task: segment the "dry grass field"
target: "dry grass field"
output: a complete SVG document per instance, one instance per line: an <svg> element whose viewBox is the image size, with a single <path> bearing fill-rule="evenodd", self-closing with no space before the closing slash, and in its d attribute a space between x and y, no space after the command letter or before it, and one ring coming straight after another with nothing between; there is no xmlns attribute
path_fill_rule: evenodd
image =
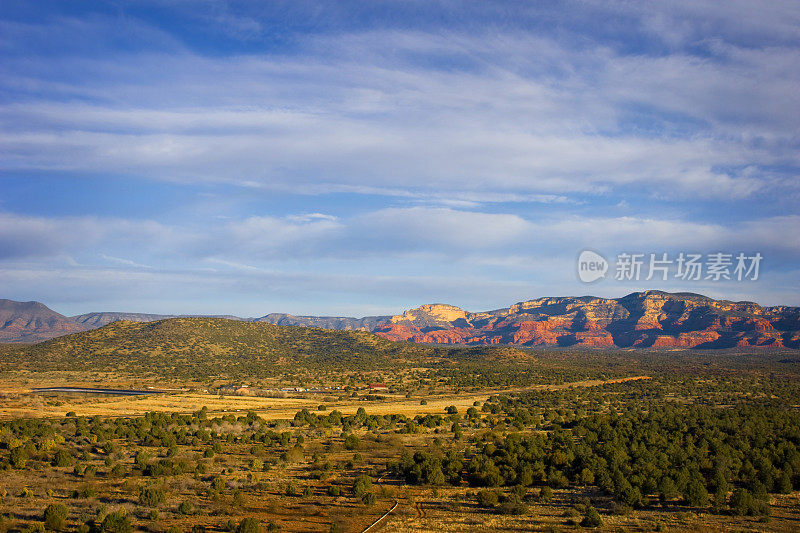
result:
<svg viewBox="0 0 800 533"><path fill-rule="evenodd" d="M6 380L0 384L0 420L17 418L62 417L71 412L81 416L140 416L150 411L189 413L205 407L213 414L237 413L254 411L267 420L289 419L300 409L314 410L321 404L349 415L355 413L360 406L375 414L403 414L412 416L417 414L442 413L447 406L453 405L464 411L476 401L481 402L493 394L516 393L534 390L558 390L573 387L588 387L650 378L647 375L605 380L586 380L556 385L540 385L522 388L489 390L469 393L424 396L425 405L421 405L421 398L409 398L400 394L381 394L385 399L378 401L358 400L324 401L325 395L287 393L285 398L264 397L245 395L226 395L192 392L174 392L141 396L114 396L99 394L65 393L44 393L32 392L29 379L14 381ZM66 386L85 387L131 388L136 385L128 381L102 382L100 386L96 381L72 381L50 378L37 382L36 387L62 387Z"/></svg>

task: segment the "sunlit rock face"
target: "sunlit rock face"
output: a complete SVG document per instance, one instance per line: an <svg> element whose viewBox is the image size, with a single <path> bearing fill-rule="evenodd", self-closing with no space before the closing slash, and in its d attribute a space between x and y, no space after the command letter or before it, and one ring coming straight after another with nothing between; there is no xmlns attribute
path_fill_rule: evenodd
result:
<svg viewBox="0 0 800 533"><path fill-rule="evenodd" d="M429 343L458 344L504 344L528 346L556 346L686 348L721 348L750 346L799 348L800 344L800 307L763 307L751 302L733 302L713 299L692 293L667 293L659 291L644 291L613 299L586 297L565 297L541 298L517 303L508 308L488 312L472 313L454 306L441 304L425 305L394 316L372 330L387 339Z"/></svg>

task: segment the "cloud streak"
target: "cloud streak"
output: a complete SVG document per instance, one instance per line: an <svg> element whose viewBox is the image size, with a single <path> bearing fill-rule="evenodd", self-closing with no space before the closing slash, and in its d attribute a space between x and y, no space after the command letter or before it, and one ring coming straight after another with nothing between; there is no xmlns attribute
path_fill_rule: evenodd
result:
<svg viewBox="0 0 800 533"><path fill-rule="evenodd" d="M40 72L43 65L13 64L5 86L33 83L54 98L2 105L5 171L32 170L129 173L165 180L202 180L267 186L326 184L331 187L392 187L520 194L614 193L629 188L675 198L746 198L766 186L791 187L784 182L772 183L770 173L751 171L779 166L800 168L795 126L800 117L795 95L800 88L797 47L747 49L728 44L716 45L704 56L679 53L658 57L622 54L606 47L578 51L554 39L516 33L465 35L390 30L310 38L302 54L205 57L186 51L168 55L145 53L110 59L69 58L62 60L55 79ZM650 130L634 123L647 116ZM65 71L81 73L63 80Z"/></svg>
<svg viewBox="0 0 800 533"><path fill-rule="evenodd" d="M553 220L528 218L504 213L495 214L441 207L384 208L343 219L319 213L271 217L254 217L231 221L209 228L203 226L167 225L150 221L132 221L108 218L52 218L0 215L0 241L7 260L74 255L96 248L137 251L138 258L126 259L104 252L99 255L106 261L146 268L143 257L160 257L175 261L212 259L223 264L258 264L302 258L326 258L351 261L378 255L388 258L423 252L453 260L466 253L504 256L545 247L555 255L571 256L588 246L619 250L655 252L677 250L692 251L725 248L748 251L761 250L796 259L800 258L800 239L794 234L786 235L788 229L800 227L800 215L756 219L732 226L667 219L630 217L566 217Z"/></svg>

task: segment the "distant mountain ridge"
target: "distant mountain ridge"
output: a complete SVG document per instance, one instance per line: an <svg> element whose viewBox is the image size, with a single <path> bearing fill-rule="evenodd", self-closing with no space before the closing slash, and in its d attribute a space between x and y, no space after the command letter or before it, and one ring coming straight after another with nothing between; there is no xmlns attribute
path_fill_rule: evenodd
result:
<svg viewBox="0 0 800 533"><path fill-rule="evenodd" d="M300 316L275 312L258 318L240 318L227 315L218 317L250 322L264 322L277 325L371 332L390 340L438 344L537 346L569 346L643 348L711 348L750 347L800 348L800 307L777 306L763 307L755 303L718 300L694 293L668 293L660 291L644 291L613 299L591 297L548 297L520 302L509 307L485 312L470 312L449 304L426 304L394 316L342 317ZM0 342L36 342L66 334L98 328L116 321L151 322L178 316L134 313L90 313L67 318L37 302L17 302L0 299Z"/></svg>
<svg viewBox="0 0 800 533"><path fill-rule="evenodd" d="M50 309L42 303L33 301L25 302L19 302L0 298L0 342L37 342L62 335L84 331L89 328L70 319Z"/></svg>
<svg viewBox="0 0 800 533"><path fill-rule="evenodd" d="M251 320L229 315L169 315L119 312L94 312L73 316L69 318L92 329L102 327L111 323L122 320L133 322L152 322L171 318L192 317L202 317L223 318L235 320Z"/></svg>
<svg viewBox="0 0 800 533"><path fill-rule="evenodd" d="M272 313L253 320L257 322L265 322L277 325L315 327L327 329L363 331L372 331L380 325L392 318L391 316L370 316L361 318L341 317L294 316L296 315L279 313Z"/></svg>
<svg viewBox="0 0 800 533"><path fill-rule="evenodd" d="M99 328L114 322L122 320L134 322L147 322L160 320L177 317L173 315L148 314L138 313L112 312L93 312L69 317L74 321L83 324L90 328Z"/></svg>

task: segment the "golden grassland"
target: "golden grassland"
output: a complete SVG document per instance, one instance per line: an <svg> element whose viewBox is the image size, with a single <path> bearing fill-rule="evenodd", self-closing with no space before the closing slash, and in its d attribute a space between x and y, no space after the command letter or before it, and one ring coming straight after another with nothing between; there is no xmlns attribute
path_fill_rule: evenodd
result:
<svg viewBox="0 0 800 533"><path fill-rule="evenodd" d="M71 412L81 416L118 416L122 417L139 416L152 411L190 413L205 407L213 414L238 413L253 411L266 420L290 419L301 409L315 410L322 404L329 410L337 409L344 414L354 414L361 406L373 414L403 414L408 416L431 413L443 413L446 407L453 405L463 412L477 401L482 403L492 394L519 392L534 390L556 390L574 387L585 387L643 379L649 379L649 375L605 380L586 380L556 385L539 385L525 388L492 390L455 394L427 395L423 397L409 398L401 394L380 394L384 399L377 401L349 398L342 401L326 401L323 395L294 395L285 398L242 395L225 395L194 392L176 392L138 396L116 396L78 393L57 395L33 392L27 379L20 382L0 381L0 420L19 418L62 417ZM97 383L85 380L75 382L51 378L38 382L35 387L56 387L69 385L76 387L98 387ZM130 382L112 382L115 388L127 388Z"/></svg>

